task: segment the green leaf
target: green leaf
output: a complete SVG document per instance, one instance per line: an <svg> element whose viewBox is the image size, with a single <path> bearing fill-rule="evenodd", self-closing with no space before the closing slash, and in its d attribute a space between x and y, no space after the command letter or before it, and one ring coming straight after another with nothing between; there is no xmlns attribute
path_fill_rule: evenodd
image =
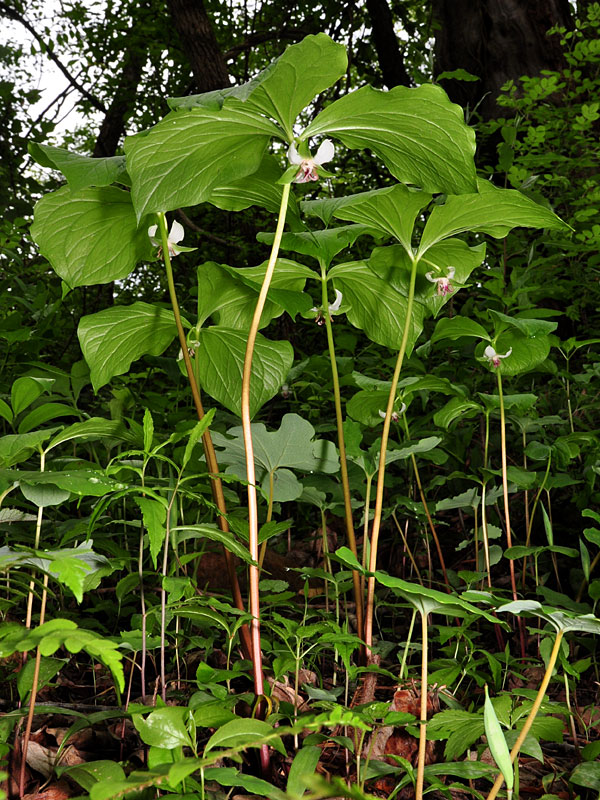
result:
<svg viewBox="0 0 600 800"><path fill-rule="evenodd" d="M92 787L99 783L106 783L114 781L121 781L125 780L125 773L121 765L114 761L106 760L98 760L75 765L62 770L60 774L65 775L76 782L87 792L91 791Z"/></svg>
<svg viewBox="0 0 600 800"><path fill-rule="evenodd" d="M118 156L103 158L84 156L59 147L30 142L28 146L29 153L37 162L43 166L60 170L68 181L71 191L76 191L91 186L107 186L115 182L129 183L124 156Z"/></svg>
<svg viewBox="0 0 600 800"><path fill-rule="evenodd" d="M0 398L0 417L4 418L9 424L12 424L14 416L13 412L7 402ZM25 430L20 432L26 432Z"/></svg>
<svg viewBox="0 0 600 800"><path fill-rule="evenodd" d="M42 443L53 434L56 428L28 433L7 435L0 438L0 468L7 468L27 459L36 450L41 450Z"/></svg>
<svg viewBox="0 0 600 800"><path fill-rule="evenodd" d="M50 471L43 472L8 470L0 470L0 477L33 485L39 485L50 484L66 491L81 495L102 496L109 492L124 489L126 486L108 477L100 470L82 469L80 470Z"/></svg>
<svg viewBox="0 0 600 800"><path fill-rule="evenodd" d="M154 421L150 409L146 408L144 412L143 425L144 451L148 454L152 448L154 436Z"/></svg>
<svg viewBox="0 0 600 800"><path fill-rule="evenodd" d="M261 746L267 736L269 738L269 745L285 756L286 751L279 737L272 735L276 732L269 723L258 719L246 719L238 718L225 724L212 735L205 746L205 754L217 747L226 748L238 747L244 745L255 747Z"/></svg>
<svg viewBox="0 0 600 800"><path fill-rule="evenodd" d="M36 204L31 233L41 252L50 262L54 269L71 289L77 286L100 284L127 277L139 260L150 260L155 256L147 232L148 220L143 221L139 230L131 201L130 193L114 187L91 187L75 192L70 191L66 186L57 191L46 195Z"/></svg>
<svg viewBox="0 0 600 800"><path fill-rule="evenodd" d="M307 788L307 783L306 778L314 775L322 752L321 748L314 746L303 746L296 754L293 760L289 771L286 789L288 794L301 798Z"/></svg>
<svg viewBox="0 0 600 800"><path fill-rule="evenodd" d="M400 349L407 312L407 298L374 273L364 260L337 265L329 271L329 278L333 280L333 285L342 292L344 302L351 304L346 316L351 324L364 331L372 341L395 350ZM407 349L409 355L423 327L424 308L419 304L414 304L411 318Z"/></svg>
<svg viewBox="0 0 600 800"><path fill-rule="evenodd" d="M78 335L84 356L90 368L90 374L94 390L97 391L113 377L127 372L131 363L145 354L161 355L176 335L176 329L173 312L141 302L137 302L129 306L115 306L82 318L79 324Z"/></svg>
<svg viewBox="0 0 600 800"><path fill-rule="evenodd" d="M394 177L401 182L413 184L429 192L443 192L457 194L476 191L475 168L473 158L475 150L475 134L464 122L463 110L450 102L444 91L439 86L423 85L417 88L395 87L388 93L366 86L337 100L320 113L304 132L302 139L326 133L340 139L348 148L369 149L382 159Z"/></svg>
<svg viewBox="0 0 600 800"><path fill-rule="evenodd" d="M110 420L98 417L93 417L83 422L75 423L62 431L51 440L45 452L48 452L59 445L77 439L82 439L85 441L90 441L106 439L113 439L126 441L132 444L137 444L137 437L129 430L121 420Z"/></svg>
<svg viewBox="0 0 600 800"><path fill-rule="evenodd" d="M577 765L570 776L569 781L577 785L596 790L600 790L600 762L588 762Z"/></svg>
<svg viewBox="0 0 600 800"><path fill-rule="evenodd" d="M132 720L143 742L148 745L168 749L172 749L183 746L194 747L184 720L192 713L187 707L168 706L151 711L145 719L142 715L132 714Z"/></svg>
<svg viewBox="0 0 600 800"><path fill-rule="evenodd" d="M433 421L438 427L447 428L456 420L474 416L483 412L483 407L476 402L459 397L455 397L434 414Z"/></svg>
<svg viewBox="0 0 600 800"><path fill-rule="evenodd" d="M68 416L78 416L78 411L74 408L61 403L45 403L31 411L20 422L18 428L19 433L26 433L51 420Z"/></svg>
<svg viewBox="0 0 600 800"><path fill-rule="evenodd" d="M12 410L15 416L19 414L26 408L32 404L44 391L49 391L52 387L54 383L54 379L40 378L29 376L25 376L15 380L12 385L11 390L11 400Z"/></svg>
<svg viewBox="0 0 600 800"><path fill-rule="evenodd" d="M226 549L247 563L251 564L255 564L246 547L235 539L232 533L223 531L213 526L205 524L197 525L185 525L177 526L172 529L173 532L180 532L185 535L178 536L178 543L192 539L208 539L212 541L216 541L223 545Z"/></svg>
<svg viewBox="0 0 600 800"><path fill-rule="evenodd" d="M52 485L31 485L21 481L20 487L24 497L39 508L58 505L66 500L70 497L70 492L58 488Z"/></svg>
<svg viewBox="0 0 600 800"><path fill-rule="evenodd" d="M143 522L148 534L150 546L150 553L155 570L157 567L157 556L161 549L165 539L166 533L166 517L167 511L163 503L150 498L136 497L135 500L142 512Z"/></svg>
<svg viewBox="0 0 600 800"><path fill-rule="evenodd" d="M488 181L478 180L478 193L449 196L444 205L434 207L425 226L418 253L419 257L432 246L441 240L460 233L469 231L486 233L496 238L504 237L513 227L534 227L567 230L568 226L551 211L531 200L517 190L496 188Z"/></svg>
<svg viewBox="0 0 600 800"><path fill-rule="evenodd" d="M485 687L484 720L485 731L490 751L504 778L508 790L511 792L514 784L514 771L508 746L503 732L488 694L487 685Z"/></svg>
<svg viewBox="0 0 600 800"><path fill-rule="evenodd" d="M300 470L304 472L336 472L340 466L334 444L326 440L314 440L315 430L309 422L294 414L285 414L278 431L269 432L263 423L252 424L252 432L257 481L262 483L263 491L268 498L268 476L286 468ZM226 433L229 438L216 433L212 436L216 447L226 448L219 453L219 462L228 465L226 472L235 474L242 479L246 479L246 467L242 428L237 426ZM278 501L278 495L276 490L273 498Z"/></svg>
<svg viewBox="0 0 600 800"><path fill-rule="evenodd" d="M173 111L147 132L126 138L124 144L128 170L132 180L132 196L138 219L151 212L164 212L178 208L196 205L209 199L214 188L226 185L258 170L271 137L281 137L283 132L271 122L240 104L233 108L223 108L217 111L195 108L188 111Z"/></svg>
<svg viewBox="0 0 600 800"><path fill-rule="evenodd" d="M524 335L515 330L502 333L495 341L494 348L498 354L503 355L507 353L512 349L510 355L500 360L500 364L497 368L488 360L483 357L485 347L483 343L477 346L475 353L476 357L489 368L491 372L499 371L501 375L511 376L524 373L534 369L542 363L548 357L550 350L550 341L549 337L542 335L532 338Z"/></svg>
<svg viewBox="0 0 600 800"><path fill-rule="evenodd" d="M189 462L194 449L212 423L216 410L213 408L206 413L202 419L198 421L190 433L185 449L183 458L181 464L181 470L183 471Z"/></svg>
<svg viewBox="0 0 600 800"><path fill-rule="evenodd" d="M431 339L432 343L442 340L455 340L464 337L474 337L489 342L493 339L480 324L468 317L456 316L451 318L443 318L439 320L433 333Z"/></svg>
<svg viewBox="0 0 600 800"><path fill-rule="evenodd" d="M237 416L241 416L240 408L243 365L246 350L247 332L219 327L210 327L199 332L200 346L196 354L198 374L202 389ZM250 413L253 417L266 402L279 391L293 363L293 349L288 341L272 341L258 334L256 340L253 358L252 378L250 390Z"/></svg>
<svg viewBox="0 0 600 800"><path fill-rule="evenodd" d="M284 233L281 242L281 251L289 250L299 254L308 255L314 258L323 260L327 266L338 253L354 244L358 237L365 234L377 235L378 231L366 225L349 225L322 230ZM274 239L274 233L258 233L257 240L270 245ZM310 277L315 279L319 276L313 272Z"/></svg>
<svg viewBox="0 0 600 800"><path fill-rule="evenodd" d="M55 675L64 667L66 662L64 660L55 658L41 658L36 687L38 691L47 686ZM20 670L17 676L17 688L22 704L27 699L32 688L36 666L36 661L30 658Z"/></svg>

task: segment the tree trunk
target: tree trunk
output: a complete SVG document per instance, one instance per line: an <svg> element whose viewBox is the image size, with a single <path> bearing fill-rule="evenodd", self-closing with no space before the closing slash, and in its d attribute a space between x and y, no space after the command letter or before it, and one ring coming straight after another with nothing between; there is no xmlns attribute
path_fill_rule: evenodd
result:
<svg viewBox="0 0 600 800"><path fill-rule="evenodd" d="M189 61L198 91L202 93L225 88L231 85L228 69L205 9L202 0L167 0L167 5L186 55Z"/></svg>
<svg viewBox="0 0 600 800"><path fill-rule="evenodd" d="M433 0L434 13L439 25L435 45L436 73L463 68L481 79L471 82L448 80L441 82L452 100L472 110L477 106L479 114L485 119L506 113L496 102L501 86L508 80L518 80L522 75L537 76L543 69L555 70L563 66L563 57L558 38L547 36L548 29L557 24L572 29L571 6L567 0L450 0Z"/></svg>
<svg viewBox="0 0 600 800"><path fill-rule="evenodd" d="M404 66L402 53L398 43L398 39L394 30L394 20L387 0L365 0L372 27L373 42L378 58L384 85L390 89L397 85L410 86L411 80Z"/></svg>
<svg viewBox="0 0 600 800"><path fill-rule="evenodd" d="M93 157L107 157L114 156L121 138L124 133L127 118L135 106L137 91L146 57L145 51L140 47L132 47L125 54L121 76L112 101L103 120L95 145L93 153Z"/></svg>

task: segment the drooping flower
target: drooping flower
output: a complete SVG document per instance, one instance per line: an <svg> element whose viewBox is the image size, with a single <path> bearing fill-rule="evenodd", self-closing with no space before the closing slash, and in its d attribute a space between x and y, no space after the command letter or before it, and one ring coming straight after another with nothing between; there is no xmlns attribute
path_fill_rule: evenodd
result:
<svg viewBox="0 0 600 800"><path fill-rule="evenodd" d="M329 304L328 309L330 317L334 314L340 309L342 301L343 296L341 291L335 288L335 293L336 297L333 303ZM324 324L323 313L323 309L319 307L312 307L311 310L312 312L317 314L316 322L320 325Z"/></svg>
<svg viewBox="0 0 600 800"><path fill-rule="evenodd" d="M433 277L433 272L431 271L426 273L426 278L431 282L437 284L437 294L444 296L453 292L454 288L450 282L454 277L455 273L455 267L449 266L447 270L447 275L440 277Z"/></svg>
<svg viewBox="0 0 600 800"><path fill-rule="evenodd" d="M305 183L319 180L319 167L328 162L333 158L335 150L333 143L329 140L324 140L319 147L314 157L303 157L299 154L295 144L291 144L288 150L288 159L292 165L298 165L299 169L293 182L300 183Z"/></svg>
<svg viewBox="0 0 600 800"><path fill-rule="evenodd" d="M500 360L506 358L510 356L512 352L512 347L504 354L498 354L492 345L488 345L485 349L484 353L484 357L496 368L500 366Z"/></svg>
<svg viewBox="0 0 600 800"><path fill-rule="evenodd" d="M398 421L400 416L405 412L407 407L405 403L402 403L399 410L394 410L391 415L391 421L396 422ZM378 412L380 417L384 420L386 417L386 412L380 409Z"/></svg>
<svg viewBox="0 0 600 800"><path fill-rule="evenodd" d="M184 228L178 221L174 220L168 235L168 247L170 256L173 257L182 252L186 252L196 248L187 248L179 245L184 236ZM158 225L153 225L148 228L148 235L152 244L157 247L162 247L162 243L161 239L157 237Z"/></svg>

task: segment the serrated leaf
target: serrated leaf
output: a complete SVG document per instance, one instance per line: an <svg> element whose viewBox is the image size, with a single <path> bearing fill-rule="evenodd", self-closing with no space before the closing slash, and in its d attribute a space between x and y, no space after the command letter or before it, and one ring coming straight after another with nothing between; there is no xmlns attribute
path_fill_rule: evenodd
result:
<svg viewBox="0 0 600 800"><path fill-rule="evenodd" d="M444 205L436 206L431 212L422 235L418 255L420 256L433 245L443 239L468 231L485 233L495 238L503 238L513 227L533 227L568 230L568 226L550 210L536 203L518 191L510 189L496 188L488 181L479 180L477 193L449 196Z"/></svg>
<svg viewBox="0 0 600 800"><path fill-rule="evenodd" d="M131 363L145 354L160 356L176 336L176 328L173 312L141 302L137 302L129 306L115 306L82 318L79 324L78 335L84 356L90 368L90 376L95 392L115 376L127 372Z"/></svg>
<svg viewBox="0 0 600 800"><path fill-rule="evenodd" d="M147 532L150 546L150 553L155 570L157 567L157 556L161 549L165 539L166 533L166 517L167 511L164 505L158 501L151 498L135 497L135 501L142 512L143 522Z"/></svg>
<svg viewBox="0 0 600 800"><path fill-rule="evenodd" d="M236 415L241 417L241 392L243 365L247 340L246 332L217 326L199 330L200 345L196 354L198 374L202 389ZM252 377L250 391L250 413L253 417L263 405L279 391L293 363L293 349L288 341L272 341L257 333L253 358Z"/></svg>
<svg viewBox="0 0 600 800"><path fill-rule="evenodd" d="M369 149L382 159L394 177L404 183L411 183L429 192L443 192L455 194L475 191L476 183L474 162L475 134L464 122L463 112L460 107L451 103L443 90L435 85L423 85L414 89L398 86L386 93L366 86L337 100L318 115L303 133L302 139L327 134L339 139L349 148Z"/></svg>
<svg viewBox="0 0 600 800"><path fill-rule="evenodd" d="M148 221L143 219L139 229L131 201L130 193L114 187L89 187L74 193L65 186L57 191L46 195L36 204L31 233L41 252L50 262L53 268L69 287L100 284L127 277L140 260L149 260L153 258L153 249L147 233Z"/></svg>
<svg viewBox="0 0 600 800"><path fill-rule="evenodd" d="M234 108L225 108L215 111L197 108L187 111L172 112L149 131L125 139L124 147L127 159L127 167L132 180L132 196L138 219L151 212L164 212L178 208L196 205L209 199L214 188L226 185L258 170L271 137L282 137L282 131L268 120L242 105L238 105Z"/></svg>

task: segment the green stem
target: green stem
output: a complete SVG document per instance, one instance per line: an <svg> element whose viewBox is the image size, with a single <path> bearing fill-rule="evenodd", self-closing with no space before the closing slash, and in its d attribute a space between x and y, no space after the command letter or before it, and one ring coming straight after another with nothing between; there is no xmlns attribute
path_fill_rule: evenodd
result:
<svg viewBox="0 0 600 800"><path fill-rule="evenodd" d="M386 453L398 382L407 346L411 326L417 268L417 260L413 258L411 269L406 316L401 344L391 384L383 427L376 492L376 498L371 538L371 546L369 572L376 572L378 542L382 516L384 488ZM364 638L368 652L372 644L374 605L375 577L369 577L367 587L367 598L364 631Z"/></svg>
<svg viewBox="0 0 600 800"><path fill-rule="evenodd" d="M158 213L157 218L161 236L163 256L170 298L188 380L198 420L202 420L205 414L199 391L199 383L196 378L190 356L188 352L186 337L181 318L168 245L168 233L164 213ZM219 472L219 467L210 431L206 430L202 437L203 446L208 468L211 475L211 488L214 500L218 510L217 521L220 528L224 533L229 533L229 527L226 516L227 510L221 480L218 476ZM237 608L242 611L246 610L242 597L235 567L235 560L227 549L223 548L234 601ZM251 659L251 643L250 634L245 624L240 630L242 648L246 657Z"/></svg>
<svg viewBox="0 0 600 800"><path fill-rule="evenodd" d="M545 696L559 652L564 631L559 629L543 679L529 714L521 731L510 753L511 762L514 763L537 714ZM504 777L500 772L486 800L494 800L498 793L504 782Z"/></svg>
<svg viewBox="0 0 600 800"><path fill-rule="evenodd" d="M284 184L276 231L269 260L248 334L242 379L241 412L244 443L245 448L248 489L249 552L252 559L258 563L258 511L254 454L251 426L250 401L250 390L253 353L259 326L276 263L284 227L290 190L290 184ZM264 694L260 632L259 568L258 564L249 566L250 601L252 657L255 694L260 699Z"/></svg>
<svg viewBox="0 0 600 800"><path fill-rule="evenodd" d="M348 474L341 402L340 386L336 358L331 318L328 309L327 280L325 264L320 260L322 283L322 306L327 338L333 385L340 463L340 470L344 500L345 524L348 544L357 561L358 555L355 535ZM352 574L357 620L357 633L360 639L363 634L363 596L361 590L359 571L353 570Z"/></svg>
<svg viewBox="0 0 600 800"><path fill-rule="evenodd" d="M400 667L399 678L401 682L404 677L404 672L406 665L408 654L408 650L411 642L417 611L415 608L413 608L411 620L404 649L401 663Z"/></svg>

